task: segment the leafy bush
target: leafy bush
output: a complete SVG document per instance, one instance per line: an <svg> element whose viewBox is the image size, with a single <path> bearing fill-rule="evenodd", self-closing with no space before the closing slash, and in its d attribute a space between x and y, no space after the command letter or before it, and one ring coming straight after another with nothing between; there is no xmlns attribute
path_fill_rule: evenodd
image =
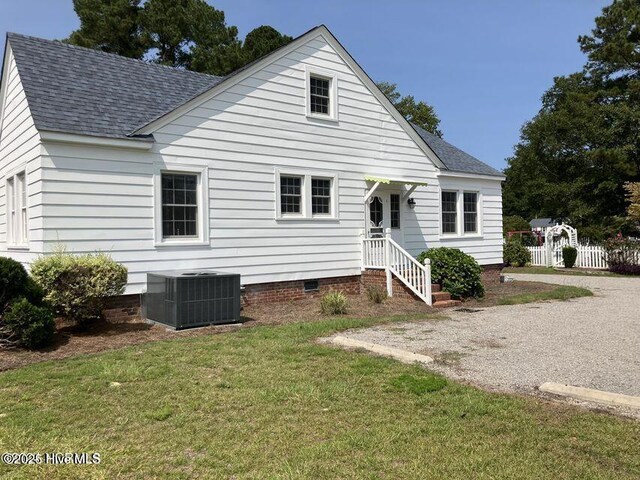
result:
<svg viewBox="0 0 640 480"><path fill-rule="evenodd" d="M617 236L609 239L604 243L604 248L607 256L609 267L609 271L621 274L640 275L640 243L621 236Z"/></svg>
<svg viewBox="0 0 640 480"><path fill-rule="evenodd" d="M457 249L444 247L439 247L422 252L417 258L420 263L424 263L424 259L429 258L431 262L431 270L432 282L440 285L455 298L482 297L484 294L484 288L481 281L482 269L474 258Z"/></svg>
<svg viewBox="0 0 640 480"><path fill-rule="evenodd" d="M512 238L505 243L503 254L504 264L517 267L521 267L531 262L531 254L523 244L517 239Z"/></svg>
<svg viewBox="0 0 640 480"><path fill-rule="evenodd" d="M48 308L32 305L26 298L22 298L11 304L3 314L0 329L0 333L5 343L30 348L36 348L48 345L52 342L55 331L55 324L52 312Z"/></svg>
<svg viewBox="0 0 640 480"><path fill-rule="evenodd" d="M29 348L44 346L52 340L55 329L52 313L43 303L43 292L28 275L22 264L10 258L0 257L0 346L7 347L23 346Z"/></svg>
<svg viewBox="0 0 640 480"><path fill-rule="evenodd" d="M503 216L503 234L506 236L507 233L511 231L530 231L531 227L529 223L521 216L514 215L512 216Z"/></svg>
<svg viewBox="0 0 640 480"><path fill-rule="evenodd" d="M367 295L370 301L374 303L379 304L383 303L387 298L388 294L386 289L377 285L367 287Z"/></svg>
<svg viewBox="0 0 640 480"><path fill-rule="evenodd" d="M93 320L101 318L106 298L123 293L127 280L127 269L113 260L109 255L101 253L82 255L71 255L62 250L48 256L39 258L32 264L31 272L35 280L45 291L45 298L58 314L76 322L80 325L84 325Z"/></svg>
<svg viewBox="0 0 640 480"><path fill-rule="evenodd" d="M320 304L322 313L330 315L345 314L347 311L347 299L345 295L341 292L331 292L324 295L321 299L321 304Z"/></svg>
<svg viewBox="0 0 640 480"><path fill-rule="evenodd" d="M573 268L576 262L578 252L576 248L571 246L566 246L562 248L562 255L564 263L565 268Z"/></svg>

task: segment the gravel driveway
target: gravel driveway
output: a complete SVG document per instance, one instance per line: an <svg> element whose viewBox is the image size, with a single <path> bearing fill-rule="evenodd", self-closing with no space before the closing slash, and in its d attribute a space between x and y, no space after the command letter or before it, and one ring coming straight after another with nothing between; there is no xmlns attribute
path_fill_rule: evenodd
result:
<svg viewBox="0 0 640 480"><path fill-rule="evenodd" d="M575 299L565 302L551 302L483 308L473 313L450 310L445 311L450 319L390 325L348 332L343 335L361 340L404 349L432 356L436 360L432 368L450 377L468 381L493 389L531 393L543 382L549 381L631 395L640 395L640 278L514 274L510 276L518 281L535 281L586 287L593 291L596 296Z"/></svg>

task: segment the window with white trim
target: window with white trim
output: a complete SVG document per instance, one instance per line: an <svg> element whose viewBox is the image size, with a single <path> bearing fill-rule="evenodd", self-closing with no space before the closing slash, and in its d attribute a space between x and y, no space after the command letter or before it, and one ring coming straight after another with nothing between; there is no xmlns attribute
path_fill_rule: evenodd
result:
<svg viewBox="0 0 640 480"><path fill-rule="evenodd" d="M331 179L327 178L318 178L312 177L312 215L331 215Z"/></svg>
<svg viewBox="0 0 640 480"><path fill-rule="evenodd" d="M390 194L390 227L393 229L398 229L401 227L400 222L400 194Z"/></svg>
<svg viewBox="0 0 640 480"><path fill-rule="evenodd" d="M332 173L314 172L282 172L276 171L276 190L278 194L276 198L276 219L333 219L337 218L336 195L336 188L337 175Z"/></svg>
<svg viewBox="0 0 640 480"><path fill-rule="evenodd" d="M336 72L310 66L306 66L306 116L312 118L324 121L338 121L337 82L337 76Z"/></svg>
<svg viewBox="0 0 640 480"><path fill-rule="evenodd" d="M162 191L162 238L197 238L198 234L198 175L189 173L161 173Z"/></svg>
<svg viewBox="0 0 640 480"><path fill-rule="evenodd" d="M441 203L442 217L441 221L442 225L442 234L453 234L457 233L457 192L453 191L442 191L441 196Z"/></svg>
<svg viewBox="0 0 640 480"><path fill-rule="evenodd" d="M315 114L330 115L330 87L331 79L323 78L317 76L311 75L309 81L309 91L310 111Z"/></svg>
<svg viewBox="0 0 640 480"><path fill-rule="evenodd" d="M463 229L464 233L478 233L478 194L475 192L463 192Z"/></svg>
<svg viewBox="0 0 640 480"><path fill-rule="evenodd" d="M281 214L285 215L289 214L298 215L302 214L302 188L303 178L300 176L296 176L282 175L280 178L280 196Z"/></svg>
<svg viewBox="0 0 640 480"><path fill-rule="evenodd" d="M26 173L23 171L10 176L7 180L6 187L7 211L7 244L15 246L26 246L28 243L28 222L27 199Z"/></svg>

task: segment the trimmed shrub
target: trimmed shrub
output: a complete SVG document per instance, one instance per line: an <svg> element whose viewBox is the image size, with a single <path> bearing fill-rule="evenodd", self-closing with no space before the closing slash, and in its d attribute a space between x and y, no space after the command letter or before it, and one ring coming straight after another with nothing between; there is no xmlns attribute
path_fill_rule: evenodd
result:
<svg viewBox="0 0 640 480"><path fill-rule="evenodd" d="M621 236L608 239L604 244L604 247L608 261L609 267L609 271L620 274L633 275L640 275L640 242L630 240Z"/></svg>
<svg viewBox="0 0 640 480"><path fill-rule="evenodd" d="M29 284L29 277L25 269L22 264L12 259L4 257L0 257L0 314L9 303L20 296L24 296Z"/></svg>
<svg viewBox="0 0 640 480"><path fill-rule="evenodd" d="M565 268L574 268L577 258L578 252L576 248L571 246L565 246L562 250L562 254Z"/></svg>
<svg viewBox="0 0 640 480"><path fill-rule="evenodd" d="M28 275L22 264L10 258L0 257L0 347L16 347L21 346L29 348L44 346L51 342L55 329L55 325L51 311L43 303L43 292Z"/></svg>
<svg viewBox="0 0 640 480"><path fill-rule="evenodd" d="M512 238L504 244L503 258L506 265L517 267L522 267L531 262L531 254L523 244L517 239Z"/></svg>
<svg viewBox="0 0 640 480"><path fill-rule="evenodd" d="M373 285L368 287L366 291L367 291L367 296L372 303L380 304L384 302L387 298L388 294L386 289L377 285Z"/></svg>
<svg viewBox="0 0 640 480"><path fill-rule="evenodd" d="M55 331L55 324L53 314L48 308L32 305L26 298L22 298L11 304L7 310L3 313L0 329L0 333L5 343L28 348L38 348L48 345L52 342Z"/></svg>
<svg viewBox="0 0 640 480"><path fill-rule="evenodd" d="M31 265L31 272L35 280L45 293L45 300L49 302L57 314L75 322L82 326L91 321L101 318L106 299L110 297L122 294L127 281L127 268L114 261L109 255L101 253L82 255L72 255L61 250L51 255L39 258Z"/></svg>
<svg viewBox="0 0 640 480"><path fill-rule="evenodd" d="M431 270L432 282L440 285L455 298L483 297L484 293L484 288L481 281L482 269L474 258L455 248L439 247L422 252L417 258L420 263L424 263L424 259L429 258L431 262Z"/></svg>
<svg viewBox="0 0 640 480"><path fill-rule="evenodd" d="M347 299L345 295L341 292L331 292L324 295L321 299L320 305L322 313L329 315L333 315L344 314L347 312Z"/></svg>

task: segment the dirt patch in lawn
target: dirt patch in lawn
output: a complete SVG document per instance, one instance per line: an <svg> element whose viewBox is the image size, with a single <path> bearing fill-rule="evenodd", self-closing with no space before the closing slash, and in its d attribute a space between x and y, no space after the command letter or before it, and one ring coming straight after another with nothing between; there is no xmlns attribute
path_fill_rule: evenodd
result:
<svg viewBox="0 0 640 480"><path fill-rule="evenodd" d="M273 325L304 321L312 321L329 318L320 312L319 306L320 298L312 298L284 303L262 304L247 306L242 311L241 327L234 325L215 326L178 331L174 331L160 325L152 324L139 320L135 321L115 322L100 321L93 324L86 330L78 330L74 325L58 320L54 343L49 347L35 351L18 349L14 350L0 350L0 371L21 367L33 363L95 353L154 341L223 333L237 329L261 325ZM368 317L385 317L397 315L416 315L430 313L434 311L423 303L407 298L389 298L382 304L374 304L364 295L348 296L349 305L347 314L335 317L361 318Z"/></svg>
<svg viewBox="0 0 640 480"><path fill-rule="evenodd" d="M497 306L500 300L507 297L524 294L539 293L555 290L559 286L551 284L538 282L513 281L511 282L489 285L485 289L485 296L481 299L472 299L464 301L463 307L469 308L473 308Z"/></svg>

